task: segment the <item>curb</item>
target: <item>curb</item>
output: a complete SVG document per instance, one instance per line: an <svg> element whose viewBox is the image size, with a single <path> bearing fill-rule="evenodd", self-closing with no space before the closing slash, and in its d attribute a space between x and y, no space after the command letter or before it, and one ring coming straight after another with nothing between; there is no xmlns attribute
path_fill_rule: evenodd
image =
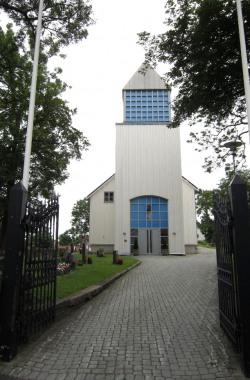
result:
<svg viewBox="0 0 250 380"><path fill-rule="evenodd" d="M112 277L108 279L97 285L93 285L78 292L64 298L56 302L56 307L55 320L57 321L64 317L72 308L83 305L85 303L102 292L103 291L114 282L131 270L138 266L141 262L140 260L132 266L118 273Z"/></svg>

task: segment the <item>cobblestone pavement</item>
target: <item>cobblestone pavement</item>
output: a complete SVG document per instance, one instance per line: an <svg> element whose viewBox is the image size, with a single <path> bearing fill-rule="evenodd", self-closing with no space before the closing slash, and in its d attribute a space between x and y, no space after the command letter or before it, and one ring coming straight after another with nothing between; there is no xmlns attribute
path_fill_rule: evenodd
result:
<svg viewBox="0 0 250 380"><path fill-rule="evenodd" d="M120 380L203 379L207 380L212 379L241 380L245 379L240 368L239 359L232 350L229 342L223 335L218 322L216 261L214 253L202 253L195 255L162 257L158 256L140 257L142 263L114 283L99 295L71 313L64 319L56 323L42 336L21 351L11 363L0 363L0 374L13 376L24 379L51 380Z"/></svg>

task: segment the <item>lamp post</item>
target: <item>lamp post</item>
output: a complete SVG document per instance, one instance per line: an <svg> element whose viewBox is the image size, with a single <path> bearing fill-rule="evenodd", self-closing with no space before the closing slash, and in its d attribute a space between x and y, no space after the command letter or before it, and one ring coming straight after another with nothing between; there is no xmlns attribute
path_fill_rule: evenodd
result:
<svg viewBox="0 0 250 380"><path fill-rule="evenodd" d="M243 22L241 3L241 0L236 0L237 10L238 21L239 31L240 42L241 56L243 73L244 85L246 100L246 104L248 123L249 135L249 139L250 137L250 96L249 77L248 66L247 55L245 37Z"/></svg>
<svg viewBox="0 0 250 380"><path fill-rule="evenodd" d="M27 191L28 189L29 176L30 164L31 151L32 143L33 128L34 114L35 104L36 90L37 78L38 66L39 54L40 44L40 40L42 21L43 4L44 0L40 0L39 7L38 20L37 24L36 37L34 55L33 68L31 86L30 99L29 104L28 121L26 138L25 151L24 160L23 173L23 177L22 182Z"/></svg>
<svg viewBox="0 0 250 380"><path fill-rule="evenodd" d="M231 155L232 153L233 161L233 167L234 173L235 175L236 169L235 162L236 152L237 148L241 146L243 143L240 141L230 141L226 143L222 146L229 149L230 153Z"/></svg>

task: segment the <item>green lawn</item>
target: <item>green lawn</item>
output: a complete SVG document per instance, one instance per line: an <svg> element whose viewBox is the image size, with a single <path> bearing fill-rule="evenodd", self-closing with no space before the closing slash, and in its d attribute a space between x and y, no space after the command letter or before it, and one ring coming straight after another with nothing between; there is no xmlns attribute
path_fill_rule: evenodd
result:
<svg viewBox="0 0 250 380"><path fill-rule="evenodd" d="M204 240L205 241L198 241L198 246L199 246L207 248L215 248L215 246L213 246L208 243Z"/></svg>
<svg viewBox="0 0 250 380"><path fill-rule="evenodd" d="M113 260L113 254L106 254L105 257L97 257L95 253L91 255L93 262L92 264L84 264L81 266L76 266L76 269L65 275L61 275L57 277L57 299L60 299L92 285L96 285L111 277L117 273L123 270L128 268L138 261L135 257L131 256L123 256L123 265L118 265L112 264ZM80 260L81 256L78 254L76 259Z"/></svg>

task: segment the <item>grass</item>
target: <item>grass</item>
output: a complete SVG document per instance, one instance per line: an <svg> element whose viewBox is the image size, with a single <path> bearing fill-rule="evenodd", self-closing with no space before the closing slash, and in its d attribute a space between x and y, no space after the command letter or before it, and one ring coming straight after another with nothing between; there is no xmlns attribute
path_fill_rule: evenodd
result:
<svg viewBox="0 0 250 380"><path fill-rule="evenodd" d="M198 241L198 246L200 246L206 248L215 248L215 246L211 245L204 240L205 241Z"/></svg>
<svg viewBox="0 0 250 380"><path fill-rule="evenodd" d="M113 264L113 254L106 254L105 257L97 257L95 253L91 255L94 264L84 264L81 266L76 266L76 269L72 271L68 274L59 276L57 278L57 299L60 299L70 295L78 291L86 288L92 285L96 285L111 277L117 273L123 270L128 268L138 261L137 259L132 256L127 256L123 257L123 265L117 265ZM77 254L77 260L81 260L80 254Z"/></svg>

